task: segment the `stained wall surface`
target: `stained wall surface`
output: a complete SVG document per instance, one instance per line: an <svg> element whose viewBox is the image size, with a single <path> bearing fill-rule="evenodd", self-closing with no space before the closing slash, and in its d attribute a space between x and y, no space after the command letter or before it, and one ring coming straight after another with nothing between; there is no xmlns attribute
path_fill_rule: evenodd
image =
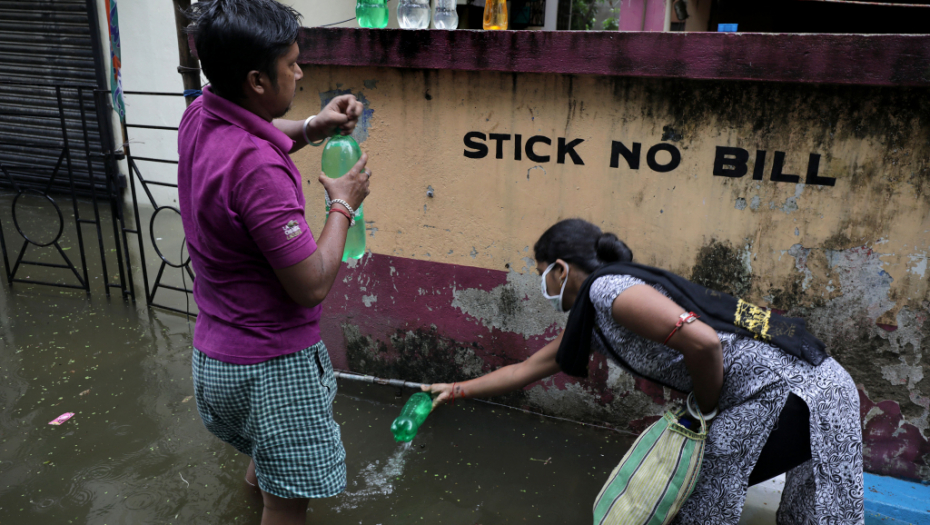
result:
<svg viewBox="0 0 930 525"><path fill-rule="evenodd" d="M531 246L550 224L567 217L582 217L625 239L638 262L669 269L702 284L808 320L810 327L859 384L867 471L930 481L930 386L923 344L930 334L927 274L930 245L930 106L922 88L841 86L782 83L683 80L306 65L293 114L313 114L335 94L353 92L367 109L356 135L371 159L372 193L364 205L369 255L345 269L325 305L323 334L338 368L423 382L462 380L523 359L554 337L565 322L541 297ZM507 403L561 416L640 430L681 396L629 375L600 356L594 356L589 379L579 381L560 374L504 398ZM310 226L318 233L323 223L323 195L318 182L321 149L305 148L294 157L304 176Z"/></svg>

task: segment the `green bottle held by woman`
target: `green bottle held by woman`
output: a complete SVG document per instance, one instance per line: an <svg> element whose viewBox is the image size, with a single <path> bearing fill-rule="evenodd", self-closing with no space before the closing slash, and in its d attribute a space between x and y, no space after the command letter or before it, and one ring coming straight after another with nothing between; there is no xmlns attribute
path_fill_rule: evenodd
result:
<svg viewBox="0 0 930 525"><path fill-rule="evenodd" d="M416 435L418 430L432 410L432 397L428 394L423 392L419 392L412 395L408 400L402 409L400 414L394 421L391 426L391 431L396 442L410 442Z"/></svg>
<svg viewBox="0 0 930 525"><path fill-rule="evenodd" d="M325 175L331 178L337 178L341 177L351 170L361 157L360 145L349 135L337 135L329 139L325 146L322 156L322 169ZM344 262L350 258L359 259L364 255L366 243L365 238L365 229L362 205L360 205L354 216L355 224L349 228L342 260ZM331 205L327 194L326 212L329 213Z"/></svg>

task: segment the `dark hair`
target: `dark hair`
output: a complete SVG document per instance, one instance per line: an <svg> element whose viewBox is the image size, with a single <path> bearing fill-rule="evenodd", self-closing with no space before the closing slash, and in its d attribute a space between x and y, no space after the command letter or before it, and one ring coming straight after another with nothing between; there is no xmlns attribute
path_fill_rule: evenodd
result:
<svg viewBox="0 0 930 525"><path fill-rule="evenodd" d="M242 85L249 71L257 70L268 75L273 85L277 86L277 59L284 55L297 38L300 27L300 16L297 11L274 0L201 0L191 6L186 15L192 22L187 31L193 34L202 69L212 86L215 93L233 101L244 96Z"/></svg>
<svg viewBox="0 0 930 525"><path fill-rule="evenodd" d="M600 228L582 219L565 219L550 227L539 239L534 246L535 260L551 263L561 259L580 268L590 274L603 264L615 262L631 262L633 257L631 250L615 234L602 232Z"/></svg>

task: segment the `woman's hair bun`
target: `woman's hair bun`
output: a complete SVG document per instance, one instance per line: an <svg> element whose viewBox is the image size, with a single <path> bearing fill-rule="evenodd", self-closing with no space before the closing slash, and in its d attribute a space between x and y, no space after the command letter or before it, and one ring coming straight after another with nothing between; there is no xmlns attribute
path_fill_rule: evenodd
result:
<svg viewBox="0 0 930 525"><path fill-rule="evenodd" d="M632 252L614 233L603 233L596 239L595 246L596 256L599 261L603 263L624 262L628 262L632 261Z"/></svg>

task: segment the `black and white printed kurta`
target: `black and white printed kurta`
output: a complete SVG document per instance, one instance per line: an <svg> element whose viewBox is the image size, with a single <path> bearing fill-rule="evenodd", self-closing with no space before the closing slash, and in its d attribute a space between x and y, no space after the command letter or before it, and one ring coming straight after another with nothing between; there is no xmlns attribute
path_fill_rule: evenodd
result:
<svg viewBox="0 0 930 525"><path fill-rule="evenodd" d="M788 472L777 518L779 525L858 525L864 522L861 430L857 388L849 375L832 357L816 367L794 357L767 343L730 333L718 332L723 351L724 379L718 407L719 413L710 426L700 478L694 492L676 517L674 524L737 525L744 502L749 476L789 394L793 393L805 401L810 411L812 459ZM598 325L611 344L634 373L662 383L682 392L691 392L693 385L681 354L665 345L639 337L613 321L611 311L613 300L630 286L647 283L629 275L608 275L598 279L591 285L590 296L596 308ZM606 355L611 355L594 336L595 348ZM669 296L660 285L654 289Z"/></svg>

